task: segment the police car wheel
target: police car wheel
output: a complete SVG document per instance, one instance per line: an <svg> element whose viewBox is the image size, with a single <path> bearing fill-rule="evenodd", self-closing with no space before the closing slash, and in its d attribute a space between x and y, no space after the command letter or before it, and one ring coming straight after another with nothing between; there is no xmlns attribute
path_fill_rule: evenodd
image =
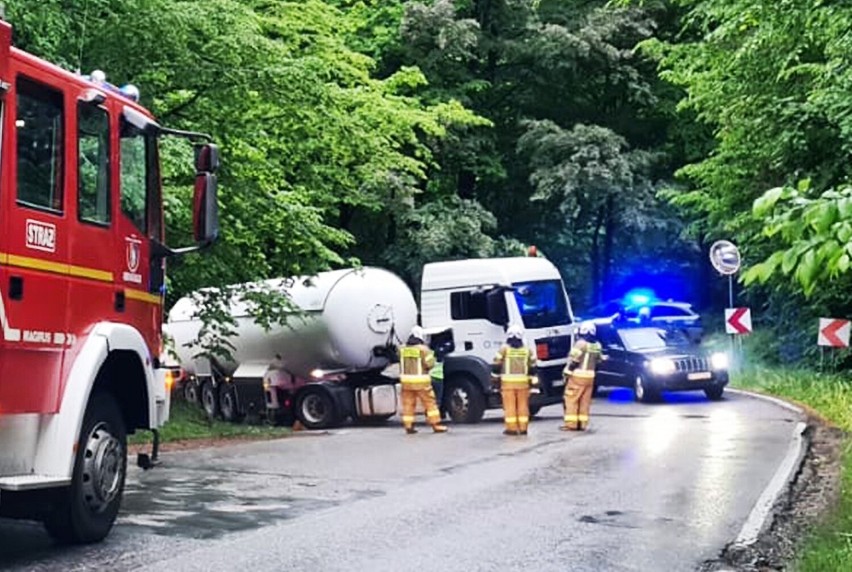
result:
<svg viewBox="0 0 852 572"><path fill-rule="evenodd" d="M724 386L711 386L704 389L705 394L707 398L714 401L721 400L723 396L724 392Z"/></svg>
<svg viewBox="0 0 852 572"><path fill-rule="evenodd" d="M122 415L113 397L105 392L93 395L86 410L78 444L71 484L64 495L44 521L45 530L58 542L79 544L97 542L106 537L115 522L123 495L126 473L127 454L126 431Z"/></svg>

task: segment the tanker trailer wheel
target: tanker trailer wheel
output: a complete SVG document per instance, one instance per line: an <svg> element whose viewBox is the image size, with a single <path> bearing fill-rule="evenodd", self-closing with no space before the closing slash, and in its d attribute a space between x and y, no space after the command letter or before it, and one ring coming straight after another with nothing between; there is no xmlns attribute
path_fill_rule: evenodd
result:
<svg viewBox="0 0 852 572"><path fill-rule="evenodd" d="M329 392L322 387L309 385L304 388L297 397L295 411L296 418L308 429L322 429L336 426L339 422L339 416L333 399Z"/></svg>
<svg viewBox="0 0 852 572"><path fill-rule="evenodd" d="M105 393L96 393L92 397L86 410L77 447L71 485L64 492L63 497L43 521L47 532L57 541L65 543L90 543L102 540L111 530L119 510L125 483L127 456L126 431L122 415L113 397Z"/></svg>
<svg viewBox="0 0 852 572"><path fill-rule="evenodd" d="M244 416L239 410L236 392L235 388L229 383L220 387L219 396L219 405L223 419L228 422L240 422Z"/></svg>
<svg viewBox="0 0 852 572"><path fill-rule="evenodd" d="M451 378L446 389L444 398L447 410L452 420L457 423L478 423L483 417L485 409L485 396L475 382L466 376L459 376Z"/></svg>
<svg viewBox="0 0 852 572"><path fill-rule="evenodd" d="M200 390L202 406L208 417L215 418L219 413L219 389L210 378L201 383Z"/></svg>
<svg viewBox="0 0 852 572"><path fill-rule="evenodd" d="M185 401L191 404L196 405L200 404L200 391L197 379L186 380L183 386L183 394Z"/></svg>

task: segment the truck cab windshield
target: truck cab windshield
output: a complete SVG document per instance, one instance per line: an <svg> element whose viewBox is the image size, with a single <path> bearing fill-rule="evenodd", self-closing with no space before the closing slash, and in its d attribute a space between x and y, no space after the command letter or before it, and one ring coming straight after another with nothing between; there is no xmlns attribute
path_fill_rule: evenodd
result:
<svg viewBox="0 0 852 572"><path fill-rule="evenodd" d="M544 280L518 283L513 284L515 298L526 329L536 329L561 325L567 325L571 323L566 298L561 280Z"/></svg>

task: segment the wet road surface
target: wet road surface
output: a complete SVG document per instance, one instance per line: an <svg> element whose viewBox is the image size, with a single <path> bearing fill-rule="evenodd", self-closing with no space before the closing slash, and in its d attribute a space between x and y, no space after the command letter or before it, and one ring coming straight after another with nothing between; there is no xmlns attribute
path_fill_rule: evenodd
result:
<svg viewBox="0 0 852 572"><path fill-rule="evenodd" d="M165 454L160 467L147 473L132 468L119 521L107 542L87 547L54 547L38 525L0 519L0 570L143 570L160 571L401 570L674 571L695 569L734 539L785 455L798 418L785 408L741 395L727 394L723 402L707 402L701 394L670 394L665 404L633 404L628 391L616 390L593 401L591 432L585 434L559 432L561 406L544 408L525 437L505 437L495 411L481 425L452 427L449 434L435 435L421 427L419 435L405 436L396 420L383 427L348 427L334 431L301 433L287 439Z"/></svg>

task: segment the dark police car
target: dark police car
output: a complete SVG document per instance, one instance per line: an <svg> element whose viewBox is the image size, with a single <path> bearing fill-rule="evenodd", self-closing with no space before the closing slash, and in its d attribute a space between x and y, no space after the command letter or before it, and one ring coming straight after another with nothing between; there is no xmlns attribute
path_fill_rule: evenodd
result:
<svg viewBox="0 0 852 572"><path fill-rule="evenodd" d="M611 321L595 320L597 336L608 359L599 363L596 370L595 387L619 386L632 388L637 401L648 402L658 400L662 391L703 390L710 400L720 400L728 381L728 359L725 353L707 353L691 342L682 332L653 327L615 327Z"/></svg>

